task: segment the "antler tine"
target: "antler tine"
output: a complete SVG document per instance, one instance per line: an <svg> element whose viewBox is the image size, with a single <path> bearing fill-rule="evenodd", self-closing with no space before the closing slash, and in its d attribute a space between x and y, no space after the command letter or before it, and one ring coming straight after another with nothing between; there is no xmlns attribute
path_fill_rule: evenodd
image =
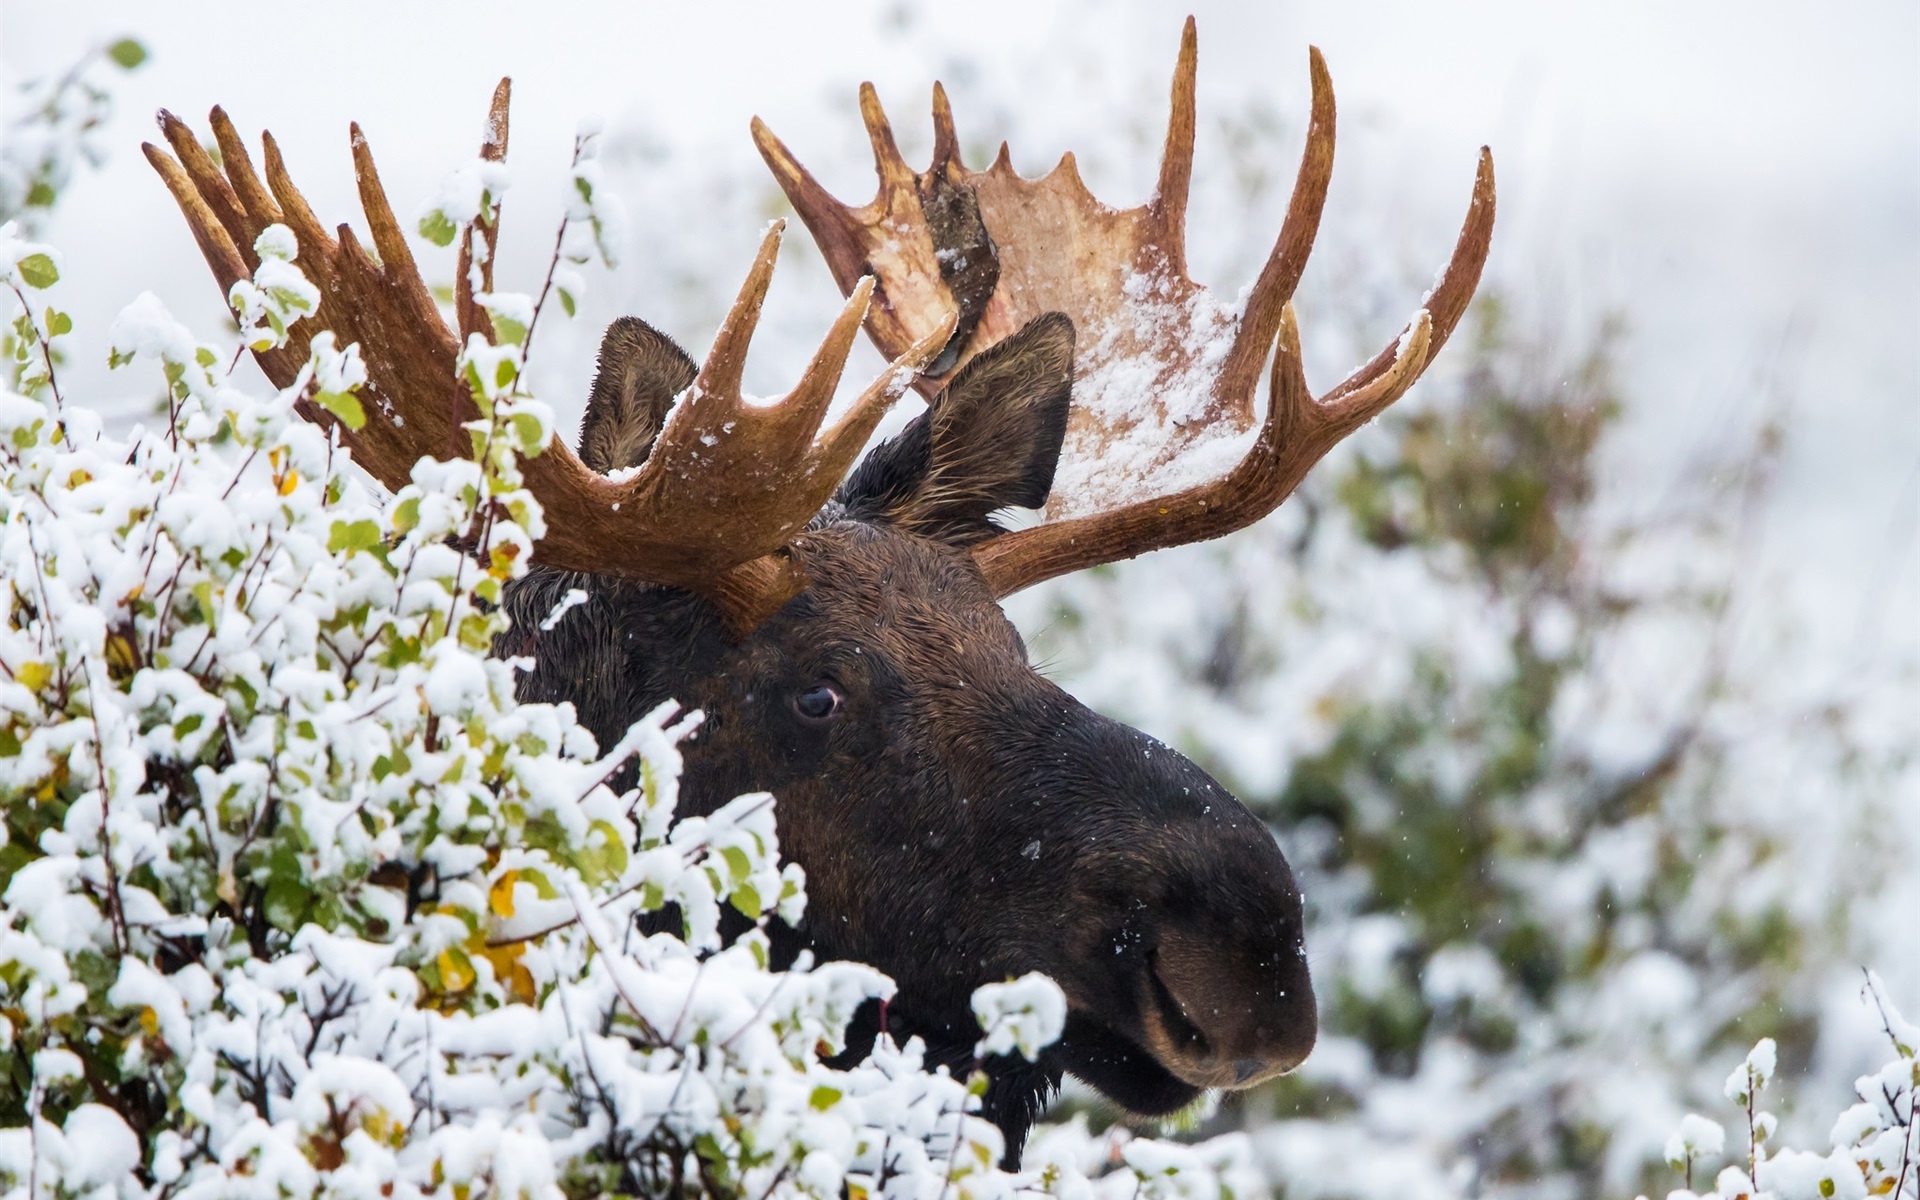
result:
<svg viewBox="0 0 1920 1200"><path fill-rule="evenodd" d="M859 265L866 252L859 247L860 227L843 206L839 204L811 172L798 162L789 149L757 115L751 121L751 134L763 158L788 196L799 197L794 205L814 240L822 249L836 282L844 293L852 291L862 273ZM838 253L830 247L841 247Z"/></svg>
<svg viewBox="0 0 1920 1200"><path fill-rule="evenodd" d="M1305 147L1286 217L1265 265L1250 292L1239 332L1220 370L1216 391L1221 396L1252 397L1259 371L1278 328L1285 305L1289 303L1307 264L1324 210L1334 160L1337 110L1330 75L1318 47L1309 47L1312 106Z"/></svg>
<svg viewBox="0 0 1920 1200"><path fill-rule="evenodd" d="M872 295L874 282L869 275L857 286L796 385L769 415L786 437L811 441L824 418L843 373L846 361L859 331Z"/></svg>
<svg viewBox="0 0 1920 1200"><path fill-rule="evenodd" d="M1183 275L1186 268L1184 230L1192 173L1196 116L1197 32L1194 17L1187 17L1171 91L1169 123L1157 185L1148 207L1161 226L1159 242L1171 269Z"/></svg>
<svg viewBox="0 0 1920 1200"><path fill-rule="evenodd" d="M263 162L267 184L281 209L284 221L295 234L301 249L299 258L311 277L316 270L325 272L337 246L290 178L277 143L270 132L262 132Z"/></svg>
<svg viewBox="0 0 1920 1200"><path fill-rule="evenodd" d="M1490 252L1492 233L1497 205L1494 173L1490 148L1481 147L1470 206L1451 259L1423 307L1432 322L1430 357L1438 353L1457 325L1469 305ZM1331 404L1362 388L1393 365L1399 338L1328 393L1323 402ZM1403 339L1411 329L1411 325L1401 335Z"/></svg>
<svg viewBox="0 0 1920 1200"><path fill-rule="evenodd" d="M933 86L931 106L934 135L934 144L931 170L940 170L959 163L959 146L950 102L942 84L936 80Z"/></svg>
<svg viewBox="0 0 1920 1200"><path fill-rule="evenodd" d="M249 278L251 273L235 245L229 232L205 201L188 172L170 155L150 143L142 143L143 154L159 174L180 207L198 246L224 292L230 291L234 283Z"/></svg>
<svg viewBox="0 0 1920 1200"><path fill-rule="evenodd" d="M692 399L697 403L717 403L732 407L740 405L740 390L747 353L758 322L776 262L785 219L770 222L742 287L716 335L692 388Z"/></svg>
<svg viewBox="0 0 1920 1200"><path fill-rule="evenodd" d="M961 317L944 353L927 367L939 375L955 369L992 293L999 266L981 221L969 174L961 165L944 90L935 90L934 103L936 158L928 173L918 176L904 163L875 90L869 82L859 88L860 109L873 149L878 188L874 200L856 209L837 201L758 117L751 126L757 147L822 251L837 284L849 295L864 275L876 275L875 297L866 317L867 331L884 356L901 356L958 308ZM914 227L925 203L939 210L936 232ZM915 385L931 396L938 388L924 376ZM893 232L876 238L876 228Z"/></svg>
<svg viewBox="0 0 1920 1200"><path fill-rule="evenodd" d="M462 346L475 331L491 343L495 336L490 316L476 301L472 277L474 255L473 238L477 230L485 246L480 272L483 292L491 292L499 228L501 199L495 196L495 219L490 223L477 221L462 232L456 264L454 309ZM495 162L504 161L508 147L511 80L504 76L496 86L490 103L488 120L480 152L482 160Z"/></svg>
<svg viewBox="0 0 1920 1200"><path fill-rule="evenodd" d="M228 180L245 211L254 223L262 227L281 222L283 218L278 205L256 172L244 142L223 109L216 105L210 111L209 120L220 148L222 165Z"/></svg>
<svg viewBox="0 0 1920 1200"><path fill-rule="evenodd" d="M824 486L823 502L852 466L883 417L945 347L957 323L957 314L902 354L858 397L842 418L820 436L815 446L814 487Z"/></svg>
<svg viewBox="0 0 1920 1200"><path fill-rule="evenodd" d="M164 136L204 202L227 232L250 273L259 265L252 244L259 230L250 228L251 224L238 199L206 150L194 136L190 128L171 112L162 108L156 116Z"/></svg>
<svg viewBox="0 0 1920 1200"><path fill-rule="evenodd" d="M1421 309L1400 337L1389 349L1393 356L1385 369L1363 384L1337 398L1323 399L1316 404L1316 410L1342 438L1382 412L1405 393L1420 376L1431 361L1435 348L1433 341L1434 326L1428 310Z"/></svg>
<svg viewBox="0 0 1920 1200"><path fill-rule="evenodd" d="M862 82L859 91L859 105L863 121L867 129L883 191L888 190L913 189L916 175L903 159L876 90L871 82Z"/></svg>
<svg viewBox="0 0 1920 1200"><path fill-rule="evenodd" d="M359 194L375 247L385 267L386 281L413 310L413 317L425 327L442 327L437 308L421 277L403 231L393 212L378 173L369 144L360 126L353 122L350 126L350 138Z"/></svg>

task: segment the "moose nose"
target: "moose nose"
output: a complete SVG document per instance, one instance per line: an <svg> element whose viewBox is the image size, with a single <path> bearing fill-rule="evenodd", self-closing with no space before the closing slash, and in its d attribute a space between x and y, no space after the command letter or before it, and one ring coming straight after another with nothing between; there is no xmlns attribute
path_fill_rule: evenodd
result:
<svg viewBox="0 0 1920 1200"><path fill-rule="evenodd" d="M1172 931L1163 934L1150 960L1147 1033L1157 1057L1168 1070L1192 1086L1233 1089L1253 1087L1295 1068L1306 1059L1317 1038L1317 1018L1311 982L1297 943L1272 942L1263 947L1233 946L1203 935Z"/></svg>

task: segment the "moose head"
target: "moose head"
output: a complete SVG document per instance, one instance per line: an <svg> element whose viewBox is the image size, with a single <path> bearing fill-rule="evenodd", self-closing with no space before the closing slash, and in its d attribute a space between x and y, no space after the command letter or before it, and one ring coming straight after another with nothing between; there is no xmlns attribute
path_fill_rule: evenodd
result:
<svg viewBox="0 0 1920 1200"><path fill-rule="evenodd" d="M991 1061L986 1109L1005 1131L1013 1161L1040 1106L1068 1071L1136 1112L1169 1113L1208 1088L1251 1088L1302 1062L1317 1029L1296 883L1266 828L1214 779L1162 743L1089 710L1036 672L998 601L1052 576L1238 530L1272 511L1335 443L1404 394L1453 330L1470 300L1489 248L1495 206L1490 158L1483 152L1469 212L1447 271L1398 340L1321 396L1307 388L1290 300L1318 228L1331 171L1335 106L1323 60L1310 54L1313 105L1305 155L1279 239L1243 304L1226 305L1186 277L1183 236L1194 129L1195 33L1187 22L1158 187L1144 207L1114 211L1090 196L1069 157L1041 180L1019 178L1005 153L984 173L962 167L946 95L935 87L933 165L919 173L904 164L871 87L860 94L881 184L875 201L855 209L832 199L758 120L754 139L850 298L795 388L776 403L746 402L739 381L781 237L775 222L702 365L633 317L607 331L576 454L559 440L521 466L547 522L531 571L504 599L515 625L496 650L533 658L522 698L568 702L604 742L667 697L706 714L687 752L682 811L704 812L747 790L777 794L784 848L807 872L810 903L800 927L771 929L778 961L800 952L872 962L900 985L890 1009L863 1013L854 1037L921 1035L934 1062L968 1064L978 1032L967 1001L976 986L1037 969L1055 978L1070 1002L1065 1036L1036 1063ZM269 135L263 181L224 112L212 112L221 165L169 114L160 123L177 157L147 146L223 288L251 275L254 239L270 223L289 225L322 303L286 347L257 353L268 378L290 387L308 356L307 327L359 344L369 372L365 427L336 434L369 474L398 488L421 456L465 453L476 404L458 369L463 344L493 332L476 294L490 290L493 224L465 231L450 330L420 277L357 126L351 141L375 258L345 224L328 234L293 185ZM830 426L825 416L861 325L892 363ZM928 397L926 411L854 466L881 418L910 385ZM505 156L508 87L501 83L482 155ZM1002 508L1043 508L1040 523L1008 531L995 518ZM573 587L591 598L548 628L539 620ZM1269 401L1256 417L1255 385L1271 352ZM303 399L303 416L333 426L334 417Z"/></svg>

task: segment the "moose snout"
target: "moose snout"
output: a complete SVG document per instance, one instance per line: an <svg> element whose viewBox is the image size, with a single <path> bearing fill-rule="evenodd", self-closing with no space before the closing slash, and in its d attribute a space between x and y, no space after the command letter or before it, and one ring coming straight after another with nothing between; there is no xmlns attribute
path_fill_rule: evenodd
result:
<svg viewBox="0 0 1920 1200"><path fill-rule="evenodd" d="M1292 1070L1305 1060L1317 1040L1317 1014L1311 983L1298 940L1277 941L1261 947L1227 945L1205 931L1167 930L1149 955L1143 1009L1146 1038L1155 1056L1169 1072L1195 1087L1237 1089L1252 1087Z"/></svg>
<svg viewBox="0 0 1920 1200"><path fill-rule="evenodd" d="M1248 1089L1295 1068L1308 1056L1318 1036L1315 1000L1305 955L1302 897L1290 867L1267 826L1201 767L1164 744L1050 691L1041 692L1053 710L1015 728L1034 731L1034 743L1009 738L988 761L1003 773L978 791L1008 791L1026 800L1013 813L1072 813L1074 837L1052 837L1040 816L1011 837L994 827L1010 846L1033 831L1032 848L1058 845L1073 901L1068 919L1029 935L1034 967L1058 979L1078 1020L1069 1031L1066 1067L1137 1111L1172 1112L1199 1088ZM1045 769L1039 775L1021 767L1037 760ZM1014 867L1008 878L1030 877Z"/></svg>

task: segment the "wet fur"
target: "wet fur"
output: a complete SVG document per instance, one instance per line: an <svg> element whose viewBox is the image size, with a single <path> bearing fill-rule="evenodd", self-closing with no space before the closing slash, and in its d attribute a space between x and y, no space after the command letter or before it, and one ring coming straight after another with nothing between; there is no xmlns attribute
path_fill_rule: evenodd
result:
<svg viewBox="0 0 1920 1200"><path fill-rule="evenodd" d="M1224 789L1167 747L1089 710L1040 676L964 547L994 535L993 510L1045 500L1064 429L1072 350L1071 324L1047 318L972 361L950 389L895 440L876 449L794 546L811 586L749 637L735 642L706 601L674 589L536 569L506 595L514 627L497 649L536 659L519 686L524 701L570 701L603 746L618 739L631 721L669 697L707 716L685 749L682 813L707 813L744 791L776 793L783 852L807 870L809 906L800 927L771 929L777 965L809 947L819 959L859 959L890 973L900 988L886 1015L890 1034L924 1038L930 1063L969 1071L978 1035L969 1000L978 985L1042 969L1059 981L1073 1007L1065 1038L1039 1061L993 1060L984 1111L1006 1133L1008 1162L1016 1164L1028 1130L1068 1069L1136 1112L1171 1112L1197 1095L1144 1050L1137 1034L1153 1004L1155 929L1168 922L1220 949L1221 970L1245 978L1274 976L1273 963L1236 961L1233 945L1298 946L1299 900L1270 836ZM659 429L659 383L596 390L585 436L635 462ZM826 726L802 720L791 698L825 680L846 696L845 715ZM856 1019L849 1057L862 1057L880 1028L877 1005ZM538 623L573 586L590 596L545 633ZM626 369L619 354L603 356L602 375ZM627 330L649 354L660 335Z"/></svg>

